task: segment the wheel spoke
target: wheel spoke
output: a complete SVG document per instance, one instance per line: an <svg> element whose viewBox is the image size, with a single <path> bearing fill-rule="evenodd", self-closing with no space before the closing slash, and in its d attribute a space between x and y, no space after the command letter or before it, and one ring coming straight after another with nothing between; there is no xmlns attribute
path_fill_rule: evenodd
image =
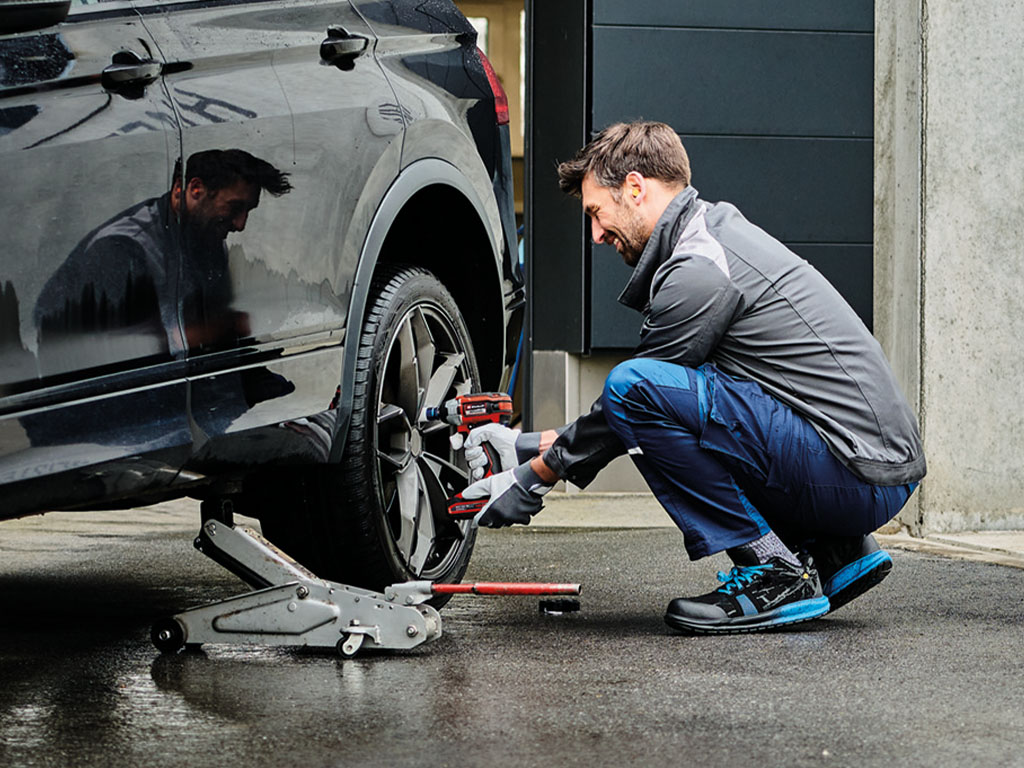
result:
<svg viewBox="0 0 1024 768"><path fill-rule="evenodd" d="M410 450L389 452L382 450L378 450L377 455L380 460L385 462L400 472L407 468L413 458L412 454Z"/></svg>
<svg viewBox="0 0 1024 768"><path fill-rule="evenodd" d="M415 411L410 414L410 418L418 420L426 404L425 399L431 380L436 350L431 332L422 308L417 308L410 317L410 324L416 346L415 354L417 379L417 394L418 398Z"/></svg>
<svg viewBox="0 0 1024 768"><path fill-rule="evenodd" d="M430 467L431 473L441 481L442 487L445 480L455 483L462 482L458 488L463 487L468 480L468 472L445 458L433 453L425 453L420 457L427 462ZM449 493L446 489L444 493Z"/></svg>
<svg viewBox="0 0 1024 768"><path fill-rule="evenodd" d="M405 561L411 565L412 558L417 541L417 514L421 492L418 473L414 463L410 463L405 469L397 473L395 479L398 491L397 497L400 529L396 544L400 553Z"/></svg>
<svg viewBox="0 0 1024 768"><path fill-rule="evenodd" d="M456 492L465 487L468 477L465 471L440 456L425 453L420 458L420 462L425 488L438 532L451 538L462 539L465 535L462 527L447 514L447 499Z"/></svg>
<svg viewBox="0 0 1024 768"><path fill-rule="evenodd" d="M398 487L400 526L400 533L397 543L398 548L413 574L418 576L423 572L436 537L436 530L430 497L427 492L427 483L419 463L413 461L407 468L396 475L396 482Z"/></svg>
<svg viewBox="0 0 1024 768"><path fill-rule="evenodd" d="M382 403L379 409L377 421L378 427L378 443L377 454L378 458L401 471L412 461L411 441L412 429L404 410L395 404Z"/></svg>
<svg viewBox="0 0 1024 768"><path fill-rule="evenodd" d="M420 430L420 431L424 436L436 434L435 433L448 430L450 426L448 423L440 421L425 423Z"/></svg>
<svg viewBox="0 0 1024 768"><path fill-rule="evenodd" d="M454 381L465 358L464 353L446 353L443 361L433 373L429 379L424 400L424 409L428 407L437 407L441 405L443 400L452 388ZM425 410L420 413L420 421L424 422Z"/></svg>
<svg viewBox="0 0 1024 768"><path fill-rule="evenodd" d="M416 575L420 575L424 571L427 560L433 548L436 537L436 528L430 499L426 491L426 482L418 463L416 467L420 491L418 502L416 525L416 543L410 564L411 569Z"/></svg>
<svg viewBox="0 0 1024 768"><path fill-rule="evenodd" d="M421 392L419 384L419 378L416 340L412 323L410 317L405 317L396 337L399 355L397 400L399 405L411 421L417 418Z"/></svg>
<svg viewBox="0 0 1024 768"><path fill-rule="evenodd" d="M397 405L389 403L382 403L379 409L377 420L378 426L382 426L395 419L405 416L405 412Z"/></svg>

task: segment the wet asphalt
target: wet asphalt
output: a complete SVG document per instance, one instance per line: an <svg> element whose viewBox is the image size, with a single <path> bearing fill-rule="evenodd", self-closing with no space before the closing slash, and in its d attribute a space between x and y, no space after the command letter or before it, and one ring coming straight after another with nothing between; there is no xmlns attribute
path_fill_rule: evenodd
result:
<svg viewBox="0 0 1024 768"><path fill-rule="evenodd" d="M481 533L469 576L479 580L579 581L585 585L579 613L542 615L536 598L454 598L443 611L444 637L410 652L368 654L349 660L310 650L204 646L203 652L161 656L148 641L154 619L243 590L242 583L192 549L191 517L120 513L55 516L0 525L0 766L435 766L756 765L905 766L1024 765L1024 570L894 551L895 571L883 585L828 617L785 632L723 637L690 637L673 634L661 620L671 597L708 591L723 559L687 563L674 529L520 529Z"/></svg>

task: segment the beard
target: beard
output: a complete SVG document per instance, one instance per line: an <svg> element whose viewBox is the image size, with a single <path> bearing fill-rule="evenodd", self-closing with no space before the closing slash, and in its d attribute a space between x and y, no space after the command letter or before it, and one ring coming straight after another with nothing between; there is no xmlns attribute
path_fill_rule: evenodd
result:
<svg viewBox="0 0 1024 768"><path fill-rule="evenodd" d="M623 204L624 219L620 231L612 231L615 240L614 245L626 264L631 267L635 267L639 260L648 242L651 233L647 228L641 216L629 206Z"/></svg>
<svg viewBox="0 0 1024 768"><path fill-rule="evenodd" d="M214 250L221 250L225 247L224 242L228 233L226 225L222 222L215 220L207 219L193 213L185 218L184 225L184 231L186 248L191 251L200 252Z"/></svg>

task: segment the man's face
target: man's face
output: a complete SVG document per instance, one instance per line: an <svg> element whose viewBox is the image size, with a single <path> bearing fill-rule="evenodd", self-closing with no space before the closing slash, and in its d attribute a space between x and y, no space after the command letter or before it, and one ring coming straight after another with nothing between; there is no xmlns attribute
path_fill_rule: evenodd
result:
<svg viewBox="0 0 1024 768"><path fill-rule="evenodd" d="M638 210L631 204L624 186L620 193L618 202L614 197L610 188L599 185L590 173L584 177L581 187L582 201L585 213L590 217L594 243L606 243L615 247L627 265L632 267L637 264L651 234L651 229L647 226Z"/></svg>
<svg viewBox="0 0 1024 768"><path fill-rule="evenodd" d="M208 243L222 242L230 232L235 232L244 230L249 212L259 205L260 187L240 179L231 185L215 190L209 189L200 179L194 178L189 181L185 194L188 226L197 238Z"/></svg>

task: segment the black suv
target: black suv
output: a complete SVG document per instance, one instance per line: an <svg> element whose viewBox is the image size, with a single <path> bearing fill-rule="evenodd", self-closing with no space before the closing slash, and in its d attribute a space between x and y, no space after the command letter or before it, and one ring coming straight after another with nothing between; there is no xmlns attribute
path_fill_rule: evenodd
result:
<svg viewBox="0 0 1024 768"><path fill-rule="evenodd" d="M131 0L56 2L0 2L0 225L4 246L0 290L0 517L11 518L47 510L131 507L177 497L232 501L237 511L260 518L265 535L322 577L376 589L408 578L455 581L464 573L473 543L473 527L446 519L445 498L465 484L465 471L449 444L450 426L425 420L425 409L459 393L508 388L522 323L523 285L516 255L507 101L469 23L450 2L411 0Z"/></svg>

